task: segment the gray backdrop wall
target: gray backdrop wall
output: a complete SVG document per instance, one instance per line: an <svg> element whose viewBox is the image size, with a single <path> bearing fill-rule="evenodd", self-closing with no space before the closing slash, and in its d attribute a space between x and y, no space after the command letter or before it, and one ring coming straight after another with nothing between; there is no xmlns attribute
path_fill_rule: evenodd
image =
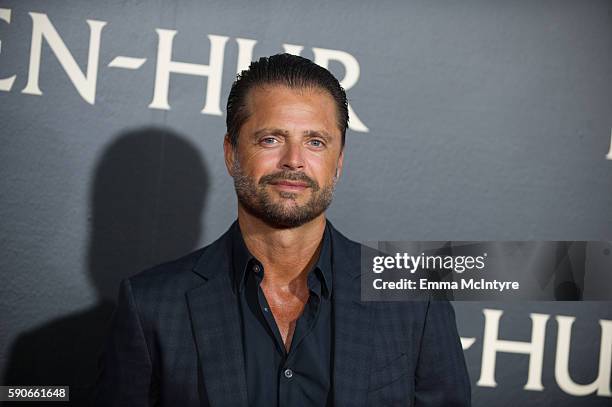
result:
<svg viewBox="0 0 612 407"><path fill-rule="evenodd" d="M286 50L315 60L336 74L347 89L352 110L344 173L328 217L347 235L357 240L612 240L612 1L577 1L265 1L240 3L229 1L5 1L0 1L0 236L1 306L0 366L4 383L71 384L74 396L85 395L95 372L95 357L113 305L119 280L144 268L195 249L218 237L235 218L235 197L221 157L225 101L236 72L253 58ZM472 380L475 405L611 405L612 308L609 303L577 303L456 303L457 319Z"/></svg>

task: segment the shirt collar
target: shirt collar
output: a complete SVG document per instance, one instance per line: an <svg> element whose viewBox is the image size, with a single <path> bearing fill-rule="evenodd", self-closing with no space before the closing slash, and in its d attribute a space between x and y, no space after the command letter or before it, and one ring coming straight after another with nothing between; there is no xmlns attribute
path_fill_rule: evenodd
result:
<svg viewBox="0 0 612 407"><path fill-rule="evenodd" d="M241 292L245 285L246 272L255 265L262 267L261 263L250 253L244 241L239 225L238 221L235 221L231 228L231 239L233 266L233 281L236 292ZM312 270L319 276L322 283L322 293L325 298L329 299L332 291L332 258L331 231L329 222L326 222L326 226L324 230L322 246L319 255L319 257Z"/></svg>

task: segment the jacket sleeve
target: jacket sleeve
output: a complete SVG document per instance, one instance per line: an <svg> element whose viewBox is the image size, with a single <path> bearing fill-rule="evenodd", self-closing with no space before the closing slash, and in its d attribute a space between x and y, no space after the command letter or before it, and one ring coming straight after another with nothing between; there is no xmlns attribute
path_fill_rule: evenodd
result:
<svg viewBox="0 0 612 407"><path fill-rule="evenodd" d="M150 354L136 306L130 282L127 278L121 282L118 302L104 350L100 360L100 369L96 386L94 406L99 407L117 407L121 406L140 407L147 407L155 405L152 395L152 366Z"/></svg>
<svg viewBox="0 0 612 407"><path fill-rule="evenodd" d="M429 300L416 370L415 387L415 406L419 407L430 406L471 406L471 389L463 352L456 326L454 311L451 304L445 300Z"/></svg>

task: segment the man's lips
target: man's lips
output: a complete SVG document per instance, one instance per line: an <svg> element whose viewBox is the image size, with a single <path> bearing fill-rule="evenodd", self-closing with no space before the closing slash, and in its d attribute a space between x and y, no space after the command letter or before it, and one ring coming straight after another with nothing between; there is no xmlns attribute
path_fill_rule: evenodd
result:
<svg viewBox="0 0 612 407"><path fill-rule="evenodd" d="M307 183L296 181L282 180L277 181L271 182L272 185L279 187L283 189L298 190L302 190L309 187Z"/></svg>

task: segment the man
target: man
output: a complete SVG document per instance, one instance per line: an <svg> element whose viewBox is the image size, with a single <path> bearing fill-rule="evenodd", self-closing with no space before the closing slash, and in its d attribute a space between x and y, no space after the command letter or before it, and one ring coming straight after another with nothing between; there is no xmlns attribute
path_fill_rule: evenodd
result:
<svg viewBox="0 0 612 407"><path fill-rule="evenodd" d="M99 406L374 406L393 405L462 406L470 404L470 387L451 306L443 301L367 302L360 301L360 245L345 238L326 220L324 212L331 202L334 187L342 172L348 115L346 94L332 74L305 58L284 54L258 60L239 76L230 93L227 108L227 133L224 140L225 162L238 196L238 220L216 242L183 258L146 271L123 281L97 392Z"/></svg>

